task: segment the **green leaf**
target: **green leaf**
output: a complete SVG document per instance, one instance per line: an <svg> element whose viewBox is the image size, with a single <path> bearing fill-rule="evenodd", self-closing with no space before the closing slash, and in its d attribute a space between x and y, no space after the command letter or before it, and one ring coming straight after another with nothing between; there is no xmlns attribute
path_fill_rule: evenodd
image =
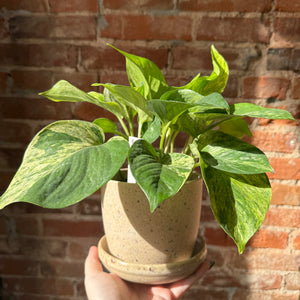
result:
<svg viewBox="0 0 300 300"><path fill-rule="evenodd" d="M204 97L204 96L194 91L187 89L173 89L166 92L162 95L160 99L163 100L172 100L181 102L192 103L197 102Z"/></svg>
<svg viewBox="0 0 300 300"><path fill-rule="evenodd" d="M177 193L187 179L194 165L194 161L191 157L184 154L176 153L167 154L162 157L161 158L152 145L143 140L137 140L129 150L129 160L131 171L137 182L148 198L151 212L153 212L160 203Z"/></svg>
<svg viewBox="0 0 300 300"><path fill-rule="evenodd" d="M151 121L153 117L152 113L148 110L147 105L146 99L140 94L132 88L128 86L117 85L111 84L100 84L110 91L115 98L121 103L132 108L133 109L137 112L139 116L139 120L141 124L145 122Z"/></svg>
<svg viewBox="0 0 300 300"><path fill-rule="evenodd" d="M237 103L239 104L234 104L230 105L230 110L231 114L241 116L245 116L261 118L274 119L287 119L294 120L293 116L287 111L286 110L271 108L267 108L263 107L250 103Z"/></svg>
<svg viewBox="0 0 300 300"><path fill-rule="evenodd" d="M233 118L229 120L227 120L223 122L219 125L219 131L226 133L238 138L242 138L245 135L252 136L252 134L248 126L247 122L243 119L238 117L239 118Z"/></svg>
<svg viewBox="0 0 300 300"><path fill-rule="evenodd" d="M203 106L210 106L214 108L217 108L229 110L229 106L228 104L221 94L217 93L211 93L210 95L204 96L194 91L185 89L180 89L182 90L175 90L169 91L162 95L161 100L170 100L192 104L197 104Z"/></svg>
<svg viewBox="0 0 300 300"><path fill-rule="evenodd" d="M0 198L0 209L11 203L18 202L27 202L48 208L60 208L68 206L77 202L92 194L115 175L125 161L129 147L128 143L125 139L118 137L114 137L104 144L104 137L100 127L89 122L72 120L70 121L60 121L50 124L37 134L30 144L27 149L21 166L16 174L7 190Z"/></svg>
<svg viewBox="0 0 300 300"><path fill-rule="evenodd" d="M98 125L102 129L104 133L116 133L117 131L117 125L112 121L106 118L98 118L93 121L94 124Z"/></svg>
<svg viewBox="0 0 300 300"><path fill-rule="evenodd" d="M186 132L194 138L208 130L213 129L221 123L229 119L234 118L234 116L226 114L218 113L194 113L185 113L180 116L177 121L175 125L175 130L182 131Z"/></svg>
<svg viewBox="0 0 300 300"><path fill-rule="evenodd" d="M193 104L197 104L201 106L210 106L214 109L224 109L227 111L229 111L229 106L227 102L220 93L212 93L204 97L198 101L193 102ZM196 109L193 111L197 111L197 107Z"/></svg>
<svg viewBox="0 0 300 300"><path fill-rule="evenodd" d="M109 93L105 88L104 90L104 94L102 94L95 92L89 92L88 94L94 98L98 100L98 101L97 105L108 111L113 114L119 119L128 118L128 113L125 107L114 99L108 95Z"/></svg>
<svg viewBox="0 0 300 300"><path fill-rule="evenodd" d="M210 76L206 76L200 77L199 73L191 82L184 86L179 88L190 89L199 93L203 95L208 95L215 92L222 93L226 86L229 74L228 66L225 60L219 53L213 45L211 51L212 60L214 69Z"/></svg>
<svg viewBox="0 0 300 300"><path fill-rule="evenodd" d="M239 174L255 174L273 171L265 154L259 149L252 145L242 141L239 139L224 133L217 131L210 131L197 137L198 147L201 157L205 163L213 168L224 171Z"/></svg>
<svg viewBox="0 0 300 300"><path fill-rule="evenodd" d="M99 105L99 99L93 97L77 88L68 82L64 80L61 80L55 84L52 88L44 92L38 94L45 97L53 101L58 102L87 102Z"/></svg>
<svg viewBox="0 0 300 300"><path fill-rule="evenodd" d="M122 51L111 45L110 46L126 57L126 68L129 81L132 87L137 87L144 86L142 94L145 98L149 100L155 98L159 98L162 93L169 88L161 71L151 60Z"/></svg>
<svg viewBox="0 0 300 300"><path fill-rule="evenodd" d="M161 124L158 118L156 116L152 122L144 123L145 126L143 126L144 132L143 136L141 137L149 143L151 144L160 136L161 130Z"/></svg>
<svg viewBox="0 0 300 300"><path fill-rule="evenodd" d="M190 108L194 106L195 105L178 101L166 100L152 100L148 101L148 109L154 113L161 121L163 124L167 124L169 122L173 121Z"/></svg>
<svg viewBox="0 0 300 300"><path fill-rule="evenodd" d="M253 174L249 175L235 174L220 171L209 166L208 167L203 161L201 167L204 180L208 190L211 202L211 207L216 219L225 232L233 239L237 246L240 254L242 253L248 240L252 237L262 224L269 207L271 196L271 189L268 177L264 174Z"/></svg>

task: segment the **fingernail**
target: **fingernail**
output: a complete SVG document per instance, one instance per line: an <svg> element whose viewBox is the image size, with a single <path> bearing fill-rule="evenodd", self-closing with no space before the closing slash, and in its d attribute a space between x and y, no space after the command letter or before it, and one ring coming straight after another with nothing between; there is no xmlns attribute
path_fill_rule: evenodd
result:
<svg viewBox="0 0 300 300"><path fill-rule="evenodd" d="M210 264L209 269L210 269L215 265L215 261L211 261Z"/></svg>

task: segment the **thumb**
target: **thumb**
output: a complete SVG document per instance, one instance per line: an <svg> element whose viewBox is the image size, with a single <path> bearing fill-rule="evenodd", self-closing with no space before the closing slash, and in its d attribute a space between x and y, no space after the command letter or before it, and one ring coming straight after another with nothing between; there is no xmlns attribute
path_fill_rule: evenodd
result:
<svg viewBox="0 0 300 300"><path fill-rule="evenodd" d="M87 257L85 261L85 276L93 276L99 273L99 272L103 272L103 268L99 259L98 254L98 248L95 246L91 246Z"/></svg>

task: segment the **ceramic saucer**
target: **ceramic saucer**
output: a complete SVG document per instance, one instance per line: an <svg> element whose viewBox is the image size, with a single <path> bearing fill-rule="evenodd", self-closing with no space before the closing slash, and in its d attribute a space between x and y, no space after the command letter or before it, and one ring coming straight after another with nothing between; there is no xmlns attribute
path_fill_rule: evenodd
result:
<svg viewBox="0 0 300 300"><path fill-rule="evenodd" d="M204 239L201 237L197 240L192 257L186 260L172 263L158 264L149 264L127 263L113 256L109 253L106 238L104 235L98 243L98 253L101 261L107 270L118 275L125 280L138 283L149 284L163 284L173 282L184 278L192 274L205 259L207 252L206 245Z"/></svg>

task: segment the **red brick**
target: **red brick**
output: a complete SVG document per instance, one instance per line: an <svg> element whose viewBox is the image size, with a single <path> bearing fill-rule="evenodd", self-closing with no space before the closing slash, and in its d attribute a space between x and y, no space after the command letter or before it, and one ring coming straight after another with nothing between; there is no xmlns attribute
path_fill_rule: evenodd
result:
<svg viewBox="0 0 300 300"><path fill-rule="evenodd" d="M48 71L41 70L37 71L19 70L15 70L10 73L13 81L13 91L16 92L20 91L25 92L24 90L28 90L37 91L34 93L40 92L42 91L50 88L52 84L52 72Z"/></svg>
<svg viewBox="0 0 300 300"><path fill-rule="evenodd" d="M300 235L297 235L293 240L293 248L297 250L300 250Z"/></svg>
<svg viewBox="0 0 300 300"><path fill-rule="evenodd" d="M83 11L91 12L95 12L95 14L98 10L98 1L96 0L85 0L87 1L75 0L64 1L56 0L49 0L49 3L50 11L54 13L63 12L85 12Z"/></svg>
<svg viewBox="0 0 300 300"><path fill-rule="evenodd" d="M242 288L268 290L280 288L282 280L282 276L275 274L262 274L248 273L247 276L243 276L235 271L234 275L233 275L218 271L211 270L204 278L201 284L205 286L224 287L235 287Z"/></svg>
<svg viewBox="0 0 300 300"><path fill-rule="evenodd" d="M166 80L169 85L176 86L181 86L185 85L195 77L195 73L193 72L192 74L184 75L183 72L182 72L178 74L174 74L173 72L169 72L167 71L164 75Z"/></svg>
<svg viewBox="0 0 300 300"><path fill-rule="evenodd" d="M280 183L271 183L272 189L272 197L271 204L286 205L292 205L299 206L300 204L300 186L291 185L287 185Z"/></svg>
<svg viewBox="0 0 300 300"><path fill-rule="evenodd" d="M297 134L294 132L283 133L279 132L256 131L252 131L252 137L245 137L243 140L254 145L263 151L281 152L286 153L292 153L296 149L297 145Z"/></svg>
<svg viewBox="0 0 300 300"><path fill-rule="evenodd" d="M4 218L0 218L0 235L4 235L7 234L7 228L8 226L6 224L6 220Z"/></svg>
<svg viewBox="0 0 300 300"><path fill-rule="evenodd" d="M212 71L212 65L210 52L209 48L202 49L191 47L181 46L173 47L171 51L173 64L172 63L172 68L182 70L198 70L200 73L203 70L208 70ZM246 70L250 61L258 56L257 51L250 48L242 48L238 49L230 48L224 48L217 49L226 60L229 66L229 70L235 69L242 70Z"/></svg>
<svg viewBox="0 0 300 300"><path fill-rule="evenodd" d="M86 45L80 47L81 63L85 70L98 69L108 68L109 69L125 69L125 61L121 54L120 54L115 50L107 46L103 48L101 47L95 47Z"/></svg>
<svg viewBox="0 0 300 300"><path fill-rule="evenodd" d="M12 0L0 0L0 7L9 10L24 10L34 12L46 12L47 10L47 1L45 0L32 0L28 1Z"/></svg>
<svg viewBox="0 0 300 300"><path fill-rule="evenodd" d="M99 27L100 31L100 36L103 37L111 38L116 39L122 39L122 33L123 19L121 16L111 15L107 15L99 17L98 22Z"/></svg>
<svg viewBox="0 0 300 300"><path fill-rule="evenodd" d="M78 212L83 215L95 215L100 216L101 214L101 209L100 200L100 196L99 199L96 200L92 199L85 199L85 200L78 203Z"/></svg>
<svg viewBox="0 0 300 300"><path fill-rule="evenodd" d="M82 281L78 282L77 281L75 289L76 291L76 295L80 297L87 297L86 296L86 292L84 284L84 282ZM82 298L78 298L80 299Z"/></svg>
<svg viewBox="0 0 300 300"><path fill-rule="evenodd" d="M279 226L286 227L300 227L300 210L294 209L277 208L271 207L267 213L264 222L265 225Z"/></svg>
<svg viewBox="0 0 300 300"><path fill-rule="evenodd" d="M61 240L57 240L52 237L49 240L44 238L42 239L36 236L32 236L18 235L17 240L13 242L19 246L18 250L18 254L19 254L28 258L36 259L41 260L48 258L65 258L67 253L68 243L67 239Z"/></svg>
<svg viewBox="0 0 300 300"><path fill-rule="evenodd" d="M273 119L265 119L262 118L258 119L258 124L261 126L266 126L273 125L278 127L281 126L283 127L288 126L298 126L298 120L295 121L291 120L277 119L279 120ZM290 111L295 119L298 119L296 114L292 114L294 113L291 111Z"/></svg>
<svg viewBox="0 0 300 300"><path fill-rule="evenodd" d="M183 16L168 16L124 16L123 21L123 29L124 39L131 40L141 39L142 40L146 39L149 40L180 40L191 41L191 35L192 21L189 17Z"/></svg>
<svg viewBox="0 0 300 300"><path fill-rule="evenodd" d="M274 24L274 29L273 38L276 43L279 43L283 45L287 45L292 46L296 43L300 41L300 37L299 33L300 29L300 20L299 18L287 17L279 17L275 19Z"/></svg>
<svg viewBox="0 0 300 300"><path fill-rule="evenodd" d="M0 57L2 58L0 61L0 65L5 66L32 66L43 67L66 66L70 68L75 67L77 63L77 51L76 47L72 45L62 44L47 44L4 44L0 45Z"/></svg>
<svg viewBox="0 0 300 300"><path fill-rule="evenodd" d="M93 121L97 118L108 118L114 121L117 121L117 119L114 115L98 106L97 106L93 104L87 103L81 102L83 103L77 103L74 112L74 116L78 119L80 119L89 121Z"/></svg>
<svg viewBox="0 0 300 300"><path fill-rule="evenodd" d="M138 1L136 0L131 1L123 0L116 0L112 1L108 0L104 0L103 3L104 8L115 9L124 9L128 10L135 9L138 7L140 9L148 8L152 10L153 9L172 9L173 7L173 1L171 0L163 0L165 1L157 0Z"/></svg>
<svg viewBox="0 0 300 300"><path fill-rule="evenodd" d="M102 224L98 221L72 221L66 220L48 219L44 219L43 222L43 229L44 235L49 236L60 236L83 237L90 237L97 236L99 237L103 235L103 231Z"/></svg>
<svg viewBox="0 0 300 300"><path fill-rule="evenodd" d="M97 245L99 240L102 237L92 237L92 238L85 239L87 238L78 238L69 242L69 257L72 259L78 260L78 259L82 260L85 259L89 251L90 246L95 245Z"/></svg>
<svg viewBox="0 0 300 300"><path fill-rule="evenodd" d="M289 79L284 78L272 77L245 77L242 82L243 90L243 98L251 99L252 98L275 98L281 100L285 99L287 91L289 87L290 83Z"/></svg>
<svg viewBox="0 0 300 300"><path fill-rule="evenodd" d="M15 174L15 171L9 170L5 170L1 169L0 174L0 194L2 194L7 188L12 179ZM1 250L0 248L0 252L1 254Z"/></svg>
<svg viewBox="0 0 300 300"><path fill-rule="evenodd" d="M15 222L16 226L15 231L16 229L16 233L23 235L39 235L39 224L38 219L31 217L33 216L27 217L20 217L20 216L16 218Z"/></svg>
<svg viewBox="0 0 300 300"><path fill-rule="evenodd" d="M191 41L191 35L192 21L190 17L184 16L155 16L145 15L141 16L137 15L109 15L105 16L108 26L101 31L101 36L104 37L116 38L128 40L180 40Z"/></svg>
<svg viewBox="0 0 300 300"><path fill-rule="evenodd" d="M230 98L234 98L238 97L239 93L240 82L239 81L239 76L233 75L229 75L228 81L226 86L222 94L224 96L222 97Z"/></svg>
<svg viewBox="0 0 300 300"><path fill-rule="evenodd" d="M199 22L197 28L197 40L218 41L252 42L256 42L269 43L269 29L267 25L263 23L260 19L256 18L224 17L225 18L209 17L202 17Z"/></svg>
<svg viewBox="0 0 300 300"><path fill-rule="evenodd" d="M37 295L29 294L23 293L25 294L19 294L17 293L13 295L12 294L10 291L5 291L4 289L3 293L3 297L9 299L9 297L18 297L13 299L22 300L51 300L51 296ZM60 300L68 300L68 298L63 297L60 297ZM6 294L7 293L9 294Z"/></svg>
<svg viewBox="0 0 300 300"><path fill-rule="evenodd" d="M4 148L0 148L0 169L4 170L5 169L16 170L20 165L22 161L25 149L23 148L13 148L13 149L8 147L6 148L2 147ZM0 104L0 108L1 110L1 106Z"/></svg>
<svg viewBox="0 0 300 300"><path fill-rule="evenodd" d="M270 249L261 249L247 248L244 253L240 255L235 251L229 251L226 255L225 260L227 265L233 270L247 270L251 271L256 270L263 270L286 271L297 271L299 263L298 260L300 255L294 254L284 254L276 249L273 251Z"/></svg>
<svg viewBox="0 0 300 300"><path fill-rule="evenodd" d="M40 267L42 276L49 277L54 277L58 278L63 277L76 277L83 278L84 276L84 271L83 262L76 262L74 261L70 262L58 260L46 260L48 261L43 261L40 263Z"/></svg>
<svg viewBox="0 0 300 300"><path fill-rule="evenodd" d="M235 244L233 240L220 228L211 228L207 227L204 232L204 236L207 243L208 244L222 246L235 246Z"/></svg>
<svg viewBox="0 0 300 300"><path fill-rule="evenodd" d="M300 158L269 158L270 163L273 168L275 171L274 175L273 173L268 173L268 177L271 179L288 179L299 180L300 178Z"/></svg>
<svg viewBox="0 0 300 300"><path fill-rule="evenodd" d="M207 245L208 248L207 259L212 262L213 261L215 262L215 266L219 268L223 267L225 262L223 254L224 252L224 248L222 247L216 247ZM233 248L232 248L235 252L237 250Z"/></svg>
<svg viewBox="0 0 300 300"><path fill-rule="evenodd" d="M91 16L33 16L17 16L10 19L10 33L13 39L24 38L33 38L56 39L68 39L91 40L96 40L96 18Z"/></svg>
<svg viewBox="0 0 300 300"><path fill-rule="evenodd" d="M53 102L45 98L32 98L10 97L0 97L0 109L3 117L11 119L22 119L45 120L50 120L71 119L73 115L72 112L72 107L74 107L74 103L67 103L63 102L59 103ZM11 136L11 138L14 138L14 142L18 141L18 136Z"/></svg>
<svg viewBox="0 0 300 300"><path fill-rule="evenodd" d="M218 287L242 287L247 285L245 281L240 280L244 278L242 276L238 277L228 273L225 273L225 271L220 272L213 269L207 273L203 279L201 283L202 286L211 286L215 288Z"/></svg>
<svg viewBox="0 0 300 300"><path fill-rule="evenodd" d="M259 229L255 234L249 241L247 245L256 248L271 248L284 249L287 247L288 243L288 234L285 232L274 231L263 229Z"/></svg>
<svg viewBox="0 0 300 300"><path fill-rule="evenodd" d="M269 48L267 54L267 70L289 70L290 68L290 64L292 52L292 48Z"/></svg>
<svg viewBox="0 0 300 300"><path fill-rule="evenodd" d="M200 217L201 222L212 222L216 219L215 218L210 207L211 206L203 205L202 204L201 211L201 219ZM210 233L206 233L208 234L208 239L210 239L209 234ZM208 230L209 232L209 229Z"/></svg>
<svg viewBox="0 0 300 300"><path fill-rule="evenodd" d="M300 71L300 49L293 49L290 62L290 66L289 69L294 71L296 72Z"/></svg>
<svg viewBox="0 0 300 300"><path fill-rule="evenodd" d="M290 1L282 0L278 0L276 1L275 10L289 12L300 12L300 4L298 0L288 0Z"/></svg>
<svg viewBox="0 0 300 300"><path fill-rule="evenodd" d="M63 296L73 296L73 280L66 279L62 278L30 278L22 277L24 278L16 277L3 277L3 289L8 290L12 292L24 293L43 294Z"/></svg>
<svg viewBox="0 0 300 300"><path fill-rule="evenodd" d="M98 82L99 82L97 73L90 72L88 73L81 73L75 72L77 73L55 73L54 76L54 82L56 82L60 80L66 80L78 88L85 91L86 92L93 91L91 90L97 91L97 87L92 87L91 84Z"/></svg>
<svg viewBox="0 0 300 300"><path fill-rule="evenodd" d="M296 272L298 273L290 273L285 276L285 281L286 283L285 288L288 290L295 290L299 291L300 283L300 272Z"/></svg>
<svg viewBox="0 0 300 300"><path fill-rule="evenodd" d="M94 69L110 69L125 70L125 60L124 56L119 53L115 50L110 47L98 48L90 46L83 46L80 48L81 52L81 63L83 67L87 70ZM139 47L126 47L126 49L123 49L125 47L119 46L119 47L129 53L133 53L139 56L145 57L151 60L161 69L166 67L168 54L166 49L145 48Z"/></svg>
<svg viewBox="0 0 300 300"><path fill-rule="evenodd" d="M249 274L247 279L248 283L248 287L252 289L269 290L278 289L281 287L282 281L282 276L277 274Z"/></svg>
<svg viewBox="0 0 300 300"><path fill-rule="evenodd" d="M1 72L0 73L0 91L1 93L5 93L6 92L7 78L7 73Z"/></svg>
<svg viewBox="0 0 300 300"><path fill-rule="evenodd" d="M29 143L32 137L31 127L27 124L22 122L4 121L0 121L0 140L3 142L13 143L17 143L19 145L23 145Z"/></svg>
<svg viewBox="0 0 300 300"><path fill-rule="evenodd" d="M1 16L0 17L0 38L1 40L7 38L9 35L9 31L7 23L5 19Z"/></svg>
<svg viewBox="0 0 300 300"><path fill-rule="evenodd" d="M105 71L104 71L100 73L100 82L107 83L111 83L124 85L128 86L130 85L128 79L127 73L125 72L124 72Z"/></svg>
<svg viewBox="0 0 300 300"><path fill-rule="evenodd" d="M267 292L261 291L257 291L246 289L240 290L242 289L237 289L234 293L231 299L232 300L243 300L247 299L248 300L256 300L260 299L267 300L299 300L298 295L294 293L290 294L286 293L286 291L280 292L282 291L277 291L270 293L270 291L265 291Z"/></svg>
<svg viewBox="0 0 300 300"><path fill-rule="evenodd" d="M293 80L292 86L292 90L291 97L294 99L300 99L300 77L295 77Z"/></svg>
<svg viewBox="0 0 300 300"><path fill-rule="evenodd" d="M22 258L21 259L17 258L4 257L0 257L0 274L11 275L34 276L37 276L39 271L39 265L38 261L32 261L25 258L26 259Z"/></svg>
<svg viewBox="0 0 300 300"><path fill-rule="evenodd" d="M268 12L271 8L271 0L266 0L261 1L259 0L255 0L250 2L246 2L237 0L222 0L216 1L204 0L179 0L178 6L180 10L199 11L226 11L249 12Z"/></svg>
<svg viewBox="0 0 300 300"><path fill-rule="evenodd" d="M195 70L199 71L206 70L212 70L212 65L211 58L209 49L202 49L183 46L179 46L171 48L172 62L172 68L180 70Z"/></svg>

